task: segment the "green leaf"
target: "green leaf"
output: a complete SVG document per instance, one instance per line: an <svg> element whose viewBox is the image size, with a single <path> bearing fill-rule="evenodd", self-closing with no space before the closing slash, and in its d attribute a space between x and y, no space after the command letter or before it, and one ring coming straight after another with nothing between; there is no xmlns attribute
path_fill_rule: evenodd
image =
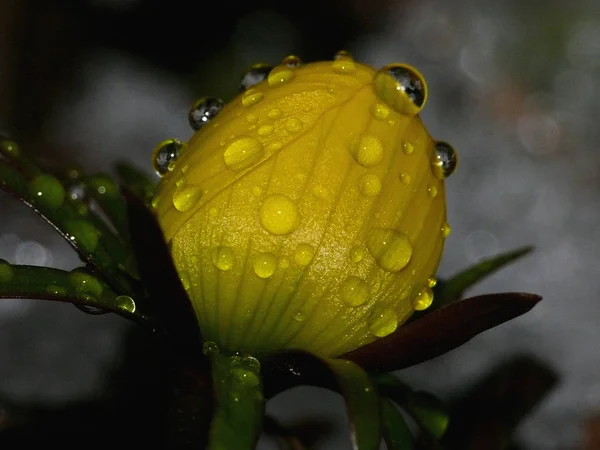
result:
<svg viewBox="0 0 600 450"><path fill-rule="evenodd" d="M120 293L131 294L135 292L132 284L132 280L124 271L129 264L129 256L131 252L110 230L103 221L91 212L88 207L82 208L71 201L66 194L65 188L58 179L48 174L42 174L30 179L4 161L0 159L0 188L32 208L62 235L68 243L74 247L83 261L95 267L106 279L113 289Z"/></svg>
<svg viewBox="0 0 600 450"><path fill-rule="evenodd" d="M382 434L388 450L414 450L414 439L404 418L393 403L383 397L381 400L382 422Z"/></svg>
<svg viewBox="0 0 600 450"><path fill-rule="evenodd" d="M341 356L354 362L369 371L390 371L402 369L423 362L441 355L458 347L482 332L515 318L529 311L541 300L541 296L525 293L500 293L477 296L453 303L432 312L413 322L403 325L391 334Z"/></svg>
<svg viewBox="0 0 600 450"><path fill-rule="evenodd" d="M447 408L442 401L430 393L421 391L415 391L395 376L383 373L374 376L374 381L376 382L381 395L388 397L401 407L408 413L422 429L436 439L440 439L447 430L449 421L449 414Z"/></svg>
<svg viewBox="0 0 600 450"><path fill-rule="evenodd" d="M147 324L148 319L143 312L139 310L136 303L131 297L117 294L99 278L81 268L69 272L53 268L23 265L12 265L0 259L0 298L44 299L71 303L80 306L97 308L118 314L128 319Z"/></svg>
<svg viewBox="0 0 600 450"><path fill-rule="evenodd" d="M122 185L127 188L127 190L143 200L147 204L149 204L154 194L157 183L149 175L130 164L126 162L120 162L116 164L116 170Z"/></svg>

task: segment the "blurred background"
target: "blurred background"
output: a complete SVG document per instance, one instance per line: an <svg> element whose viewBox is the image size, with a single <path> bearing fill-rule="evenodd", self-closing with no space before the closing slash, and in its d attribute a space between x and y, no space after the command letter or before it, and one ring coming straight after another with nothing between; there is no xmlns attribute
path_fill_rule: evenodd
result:
<svg viewBox="0 0 600 450"><path fill-rule="evenodd" d="M541 294L545 300L526 315L483 334L450 354L399 373L413 385L445 397L471 383L500 361L522 352L536 356L558 372L560 382L517 430L517 440L522 449L593 449L590 434L600 408L600 298L600 188L600 126L600 4L595 0L463 1L423 0L327 0L244 2L239 4L148 0L0 0L0 132L13 136L30 153L53 164L76 165L90 171L112 171L114 161L125 159L151 173L150 154L155 145L166 138L188 139L192 133L187 123L187 110L195 98L207 95L229 99L236 94L242 73L254 62L276 63L292 52L306 61L329 59L340 49L349 50L357 60L379 67L391 62L406 62L420 69L429 84L429 100L421 116L433 137L453 143L459 154L459 170L447 181L448 217L452 230L438 274L443 278L489 256L526 245L535 245L536 251L482 283L468 294L519 291ZM37 403L53 406L100 396L124 359L131 328L121 317L87 315L69 305L7 300L0 302L0 393L8 404ZM10 262L70 269L81 264L67 244L32 212L3 194L0 198L0 257ZM342 402L336 395L310 389L295 389L272 400L267 410L290 424L301 416L335 419L331 433L320 442L318 448L348 448ZM260 446L271 448L267 439Z"/></svg>

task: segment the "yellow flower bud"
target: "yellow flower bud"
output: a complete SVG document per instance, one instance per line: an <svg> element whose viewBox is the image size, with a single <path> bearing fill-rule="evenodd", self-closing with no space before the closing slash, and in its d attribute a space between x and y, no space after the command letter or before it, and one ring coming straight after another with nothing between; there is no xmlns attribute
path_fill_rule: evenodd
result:
<svg viewBox="0 0 600 450"><path fill-rule="evenodd" d="M456 165L454 152L439 155L418 114L426 99L426 86L420 74L408 65L389 65L377 71L344 55L332 61L276 66L265 78L226 104L219 106L187 143L161 153L163 174L153 205L184 287L192 302L203 336L225 349L258 355L281 348L300 348L325 356L336 356L391 333L415 311L428 308L432 297L430 286L441 257L446 228L444 178Z"/></svg>

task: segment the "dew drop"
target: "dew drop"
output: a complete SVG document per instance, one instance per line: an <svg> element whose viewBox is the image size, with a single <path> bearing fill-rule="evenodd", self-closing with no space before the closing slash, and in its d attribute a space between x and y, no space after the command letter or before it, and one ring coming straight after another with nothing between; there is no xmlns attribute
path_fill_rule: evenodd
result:
<svg viewBox="0 0 600 450"><path fill-rule="evenodd" d="M281 109L277 108L272 108L267 114L267 116L271 119L275 119L279 118L282 114L283 113Z"/></svg>
<svg viewBox="0 0 600 450"><path fill-rule="evenodd" d="M343 49L338 51L334 54L333 59L336 60L342 58L348 58L352 59L353 57L351 53L351 52L348 51Z"/></svg>
<svg viewBox="0 0 600 450"><path fill-rule="evenodd" d="M224 246L219 246L214 249L212 253L212 260L215 266L219 269L223 271L228 271L233 267L234 261L234 255L233 251L230 247Z"/></svg>
<svg viewBox="0 0 600 450"><path fill-rule="evenodd" d="M271 277L275 271L278 262L276 256L271 253L263 253L258 255L255 261L253 266L255 274L259 277L265 279Z"/></svg>
<svg viewBox="0 0 600 450"><path fill-rule="evenodd" d="M244 91L254 86L267 79L269 73L274 67L270 65L265 63L258 63L251 66L242 77L240 84L240 90Z"/></svg>
<svg viewBox="0 0 600 450"><path fill-rule="evenodd" d="M342 284L340 294L343 302L349 306L354 307L359 306L365 302L368 296L369 291L367 283L361 278L354 276L349 276Z"/></svg>
<svg viewBox="0 0 600 450"><path fill-rule="evenodd" d="M271 71L268 76L268 84L271 86L277 86L289 82L294 76L294 72L285 66L279 66Z"/></svg>
<svg viewBox="0 0 600 450"><path fill-rule="evenodd" d="M361 192L366 196L372 197L377 195L381 192L382 184L381 180L377 175L371 174L364 174L359 180L359 187Z"/></svg>
<svg viewBox="0 0 600 450"><path fill-rule="evenodd" d="M163 176L172 169L175 162L179 157L183 149L185 144L181 141L174 139L170 139L162 142L153 150L152 157L153 168L159 176Z"/></svg>
<svg viewBox="0 0 600 450"><path fill-rule="evenodd" d="M282 60L281 65L283 65L293 69L299 67L303 64L301 59L297 56L292 54L287 56Z"/></svg>
<svg viewBox="0 0 600 450"><path fill-rule="evenodd" d="M411 176L407 172L403 172L401 173L400 174L400 178L401 182L405 185L409 185L411 181Z"/></svg>
<svg viewBox="0 0 600 450"><path fill-rule="evenodd" d="M437 187L433 185L429 185L427 189L428 194L431 198L435 198L437 196L438 192Z"/></svg>
<svg viewBox="0 0 600 450"><path fill-rule="evenodd" d="M336 55L332 65L333 70L338 73L343 74L351 74L356 70L356 66L351 56L342 54L339 51Z"/></svg>
<svg viewBox="0 0 600 450"><path fill-rule="evenodd" d="M425 81L422 75L414 68L405 64L390 64L378 70L373 79L373 87L378 98L400 114L412 116L418 114L425 104L427 97L427 89Z"/></svg>
<svg viewBox="0 0 600 450"><path fill-rule="evenodd" d="M285 235L294 231L298 228L300 221L298 210L296 204L287 196L280 194L273 194L264 199L259 211L259 215L260 223L266 231L275 235Z"/></svg>
<svg viewBox="0 0 600 450"><path fill-rule="evenodd" d="M263 125L259 127L257 131L258 135L262 136L266 136L270 135L273 131L274 127L271 125Z"/></svg>
<svg viewBox="0 0 600 450"><path fill-rule="evenodd" d="M52 210L56 210L62 206L65 200L66 192L63 186L56 177L49 175L39 175L32 179L28 184L28 190L32 203L45 207Z"/></svg>
<svg viewBox="0 0 600 450"><path fill-rule="evenodd" d="M261 367L260 362L258 359L251 356L243 356L240 362L240 365L255 373L259 373Z"/></svg>
<svg viewBox="0 0 600 450"><path fill-rule="evenodd" d="M116 301L119 307L124 310L130 313L134 313L136 309L136 305L134 299L129 296L125 295L121 295L116 298Z"/></svg>
<svg viewBox="0 0 600 450"><path fill-rule="evenodd" d="M450 234L451 230L451 228L449 224L446 223L442 225L441 232L443 237L445 238Z"/></svg>
<svg viewBox="0 0 600 450"><path fill-rule="evenodd" d="M250 167L261 159L264 153L262 144L256 139L252 137L240 137L229 144L223 154L225 163L231 170L238 171Z"/></svg>
<svg viewBox="0 0 600 450"><path fill-rule="evenodd" d="M417 311L421 311L426 309L432 304L434 296L433 293L429 287L424 287L413 300L412 307Z"/></svg>
<svg viewBox="0 0 600 450"><path fill-rule="evenodd" d="M278 266L278 267L282 269L286 269L289 267L290 263L289 259L286 257L282 257L279 259Z"/></svg>
<svg viewBox="0 0 600 450"><path fill-rule="evenodd" d="M6 283L11 281L13 277L13 270L11 266L7 261L0 259L0 283Z"/></svg>
<svg viewBox="0 0 600 450"><path fill-rule="evenodd" d="M374 336L379 337L384 337L394 332L398 325L398 319L396 313L392 310L386 310L381 313L375 316L370 325L370 331Z"/></svg>
<svg viewBox="0 0 600 450"><path fill-rule="evenodd" d="M446 142L437 141L435 145L435 155L432 164L432 169L434 174L437 178L442 179L449 177L456 169L458 161L457 154L454 148Z"/></svg>
<svg viewBox="0 0 600 450"><path fill-rule="evenodd" d="M301 266L307 266L312 260L314 256L315 251L313 246L307 243L302 243L297 246L294 256L294 259L297 264Z"/></svg>
<svg viewBox="0 0 600 450"><path fill-rule="evenodd" d="M413 153L415 148L414 149L414 145L409 141L406 141L406 140L402 142L402 149L405 154L409 155Z"/></svg>
<svg viewBox="0 0 600 450"><path fill-rule="evenodd" d="M191 186L185 187L176 189L173 195L173 204L176 209L181 212L184 212L189 210L197 204L201 198L203 194L202 189L198 186Z"/></svg>
<svg viewBox="0 0 600 450"><path fill-rule="evenodd" d="M156 209L158 206L161 200L161 196L159 195L157 195L152 198L151 203L152 208Z"/></svg>
<svg viewBox="0 0 600 450"><path fill-rule="evenodd" d="M249 107L258 103L264 98L264 94L262 92L256 91L252 89L247 90L242 96L241 101L243 106L245 107Z"/></svg>
<svg viewBox="0 0 600 450"><path fill-rule="evenodd" d="M437 279L433 277L432 277L428 279L427 284L429 288L433 288L435 287L437 283Z"/></svg>
<svg viewBox="0 0 600 450"><path fill-rule="evenodd" d="M302 123L300 119L296 117L289 117L285 122L285 128L287 131L291 133L295 133L299 132L302 128Z"/></svg>
<svg viewBox="0 0 600 450"><path fill-rule="evenodd" d="M302 322L306 320L306 318L307 318L305 313L301 311L297 311L294 315L293 317L295 321L300 322Z"/></svg>
<svg viewBox="0 0 600 450"><path fill-rule="evenodd" d="M64 287L57 284L51 284L46 287L46 292L52 295L61 296L67 295L67 291Z"/></svg>
<svg viewBox="0 0 600 450"><path fill-rule="evenodd" d="M262 195L263 191L262 187L258 186L254 186L251 191L253 196L258 197L259 197Z"/></svg>
<svg viewBox="0 0 600 450"><path fill-rule="evenodd" d="M366 242L367 248L379 266L383 269L390 272L396 272L404 268L408 263L412 256L412 247L406 235L400 232L391 229L383 228L377 228L371 233Z"/></svg>
<svg viewBox="0 0 600 450"><path fill-rule="evenodd" d="M371 167L379 163L383 157L383 148L381 142L377 137L368 135L362 135L357 141L352 150L353 155L357 163L365 167Z"/></svg>
<svg viewBox="0 0 600 450"><path fill-rule="evenodd" d="M238 382L244 386L249 387L253 387L257 386L261 382L255 372L239 367L235 367L231 370L231 374L236 378Z"/></svg>
<svg viewBox="0 0 600 450"><path fill-rule="evenodd" d="M218 114L224 106L224 102L221 99L212 97L202 97L193 104L188 113L188 121L193 130L198 130L201 128Z"/></svg>
<svg viewBox="0 0 600 450"><path fill-rule="evenodd" d="M0 150L5 154L12 158L16 158L20 156L21 153L19 145L15 142L9 139L4 138L0 136Z"/></svg>
<svg viewBox="0 0 600 450"><path fill-rule="evenodd" d="M93 296L97 297L101 295L103 291L103 287L101 282L98 279L82 270L82 269L77 268L69 273L68 277L70 282L77 292L80 293L90 294Z"/></svg>
<svg viewBox="0 0 600 450"><path fill-rule="evenodd" d="M380 103L376 103L372 105L370 110L371 114L375 119L380 120L385 120L389 116L390 112L389 108L385 105Z"/></svg>
<svg viewBox="0 0 600 450"><path fill-rule="evenodd" d="M180 271L179 273L179 277L181 284L186 291L190 289L191 285L190 278L188 273L184 271Z"/></svg>
<svg viewBox="0 0 600 450"><path fill-rule="evenodd" d="M361 261L364 257L364 252L362 248L358 247L354 247L350 250L349 254L351 262L357 263Z"/></svg>
<svg viewBox="0 0 600 450"><path fill-rule="evenodd" d="M73 219L65 221L64 230L67 234L72 242L74 242L79 249L86 253L91 253L95 251L97 247L101 233L93 224L84 219Z"/></svg>
<svg viewBox="0 0 600 450"><path fill-rule="evenodd" d="M329 195L329 190L325 187L321 185L315 185L312 191L314 195L318 198L323 200L326 199Z"/></svg>
<svg viewBox="0 0 600 450"><path fill-rule="evenodd" d="M206 341L203 345L203 354L207 356L215 355L213 356L215 356L219 354L219 349L218 345L214 342L210 341Z"/></svg>

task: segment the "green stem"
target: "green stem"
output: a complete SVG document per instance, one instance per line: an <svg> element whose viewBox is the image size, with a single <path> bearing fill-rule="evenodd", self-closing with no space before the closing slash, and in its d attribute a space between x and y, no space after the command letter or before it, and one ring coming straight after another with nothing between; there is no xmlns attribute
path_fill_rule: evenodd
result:
<svg viewBox="0 0 600 450"><path fill-rule="evenodd" d="M208 450L250 450L254 449L262 429L265 402L262 390L262 383L259 364L255 358L223 354L213 351L209 356L211 363L215 401L215 410L210 432Z"/></svg>

